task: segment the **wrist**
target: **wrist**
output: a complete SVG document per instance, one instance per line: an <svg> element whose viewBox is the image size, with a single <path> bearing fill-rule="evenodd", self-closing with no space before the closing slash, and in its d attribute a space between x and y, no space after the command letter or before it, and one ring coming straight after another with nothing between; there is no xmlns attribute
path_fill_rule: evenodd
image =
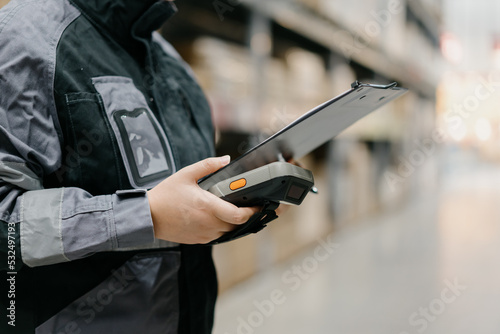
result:
<svg viewBox="0 0 500 334"><path fill-rule="evenodd" d="M150 212L155 236L156 238L158 233L157 228L157 222L156 224L157 219L156 208L157 208L156 201L156 197L153 190L149 190L148 192L147 190L147 196L149 204Z"/></svg>

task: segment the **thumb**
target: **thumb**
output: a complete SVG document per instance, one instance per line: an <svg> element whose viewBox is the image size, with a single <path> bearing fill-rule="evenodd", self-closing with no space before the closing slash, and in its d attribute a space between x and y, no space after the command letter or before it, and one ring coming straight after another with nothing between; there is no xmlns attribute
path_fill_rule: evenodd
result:
<svg viewBox="0 0 500 334"><path fill-rule="evenodd" d="M187 174L191 178L196 181L203 177L207 175L215 172L221 168L227 165L230 161L230 157L231 156L227 155L222 157L208 158L200 161L194 164L188 166L183 169L183 172Z"/></svg>

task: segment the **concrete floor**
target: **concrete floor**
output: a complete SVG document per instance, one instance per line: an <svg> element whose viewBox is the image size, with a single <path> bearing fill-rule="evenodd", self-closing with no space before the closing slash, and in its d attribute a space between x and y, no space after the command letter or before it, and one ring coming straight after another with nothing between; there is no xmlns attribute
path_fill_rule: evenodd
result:
<svg viewBox="0 0 500 334"><path fill-rule="evenodd" d="M374 334L411 334L415 333L440 334L478 333L485 334L500 333L500 167L458 160L448 164L437 190L415 196L406 206L346 227L290 261L263 273L233 288L220 297L217 309L215 334L305 333Z"/></svg>

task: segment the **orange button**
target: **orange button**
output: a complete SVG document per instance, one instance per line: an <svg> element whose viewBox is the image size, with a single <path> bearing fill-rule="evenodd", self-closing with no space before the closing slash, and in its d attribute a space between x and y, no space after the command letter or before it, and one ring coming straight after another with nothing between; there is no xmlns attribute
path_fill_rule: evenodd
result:
<svg viewBox="0 0 500 334"><path fill-rule="evenodd" d="M247 183L246 179L242 178L242 179L237 180L230 183L230 189L234 191L235 190L239 189L245 186Z"/></svg>

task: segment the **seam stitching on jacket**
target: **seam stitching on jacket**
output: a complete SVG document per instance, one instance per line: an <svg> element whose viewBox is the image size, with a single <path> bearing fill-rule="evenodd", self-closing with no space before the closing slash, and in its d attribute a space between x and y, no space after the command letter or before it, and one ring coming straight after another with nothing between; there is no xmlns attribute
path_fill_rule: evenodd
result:
<svg viewBox="0 0 500 334"><path fill-rule="evenodd" d="M20 213L20 224L21 224L19 229L20 233L20 239L21 257L22 261L29 266L31 266L30 265L27 260L24 259L26 258L23 245L25 240L25 235L23 232L24 213L25 199L25 194L23 194L22 196L21 194Z"/></svg>
<svg viewBox="0 0 500 334"><path fill-rule="evenodd" d="M119 243L119 238L116 227L116 222L114 212L115 206L114 208L114 203L112 200L113 195L110 195L111 197L112 210L109 211L107 216L109 233L110 235L111 245L112 249L118 249L119 247L120 241Z"/></svg>
<svg viewBox="0 0 500 334"><path fill-rule="evenodd" d="M69 100L67 98L67 105L69 105L80 102L96 102L95 100L88 98L87 99L83 99Z"/></svg>
<svg viewBox="0 0 500 334"><path fill-rule="evenodd" d="M124 188L122 180L122 174L121 169L119 166L118 161L122 161L125 163L121 157L121 152L118 156L116 145L119 150L119 145L118 138L114 134L114 130L110 120L108 116L105 104L100 93L97 94L98 99L98 103L103 117L104 117L104 123L107 129L107 133L112 144L111 144L115 161L114 165L117 172L118 177L118 181L120 189Z"/></svg>
<svg viewBox="0 0 500 334"><path fill-rule="evenodd" d="M71 132L76 150L78 153L78 144L75 131L72 114L68 98L69 97L65 96L66 105L68 113L68 117L70 124L71 128ZM82 182L83 178L81 165L80 156L79 154L76 154L76 158L78 170L79 182Z"/></svg>
<svg viewBox="0 0 500 334"><path fill-rule="evenodd" d="M53 33L52 38L49 43L49 47L47 51L47 64L48 78L49 78L47 87L48 91L48 96L52 97L49 102L49 112L52 118L56 132L59 138L61 149L63 144L64 137L62 133L62 128L59 119L55 98L55 76L57 57L57 46L61 40L65 30L70 26L73 21L80 17L81 13L78 9L73 6L76 10L76 13L70 13L65 18L56 28ZM70 1L66 2L71 5Z"/></svg>
<svg viewBox="0 0 500 334"><path fill-rule="evenodd" d="M64 247L62 229L62 210L64 195L65 187L61 188L61 193L59 205L59 215L58 219L59 225L59 235L61 246L61 255L69 262L70 260L66 255L64 251Z"/></svg>
<svg viewBox="0 0 500 334"><path fill-rule="evenodd" d="M62 218L65 219L69 218L69 217L81 214L98 211L107 211L111 209L112 207L109 203L105 203L98 201L97 203L77 206L73 208L65 210L63 210L62 214Z"/></svg>

